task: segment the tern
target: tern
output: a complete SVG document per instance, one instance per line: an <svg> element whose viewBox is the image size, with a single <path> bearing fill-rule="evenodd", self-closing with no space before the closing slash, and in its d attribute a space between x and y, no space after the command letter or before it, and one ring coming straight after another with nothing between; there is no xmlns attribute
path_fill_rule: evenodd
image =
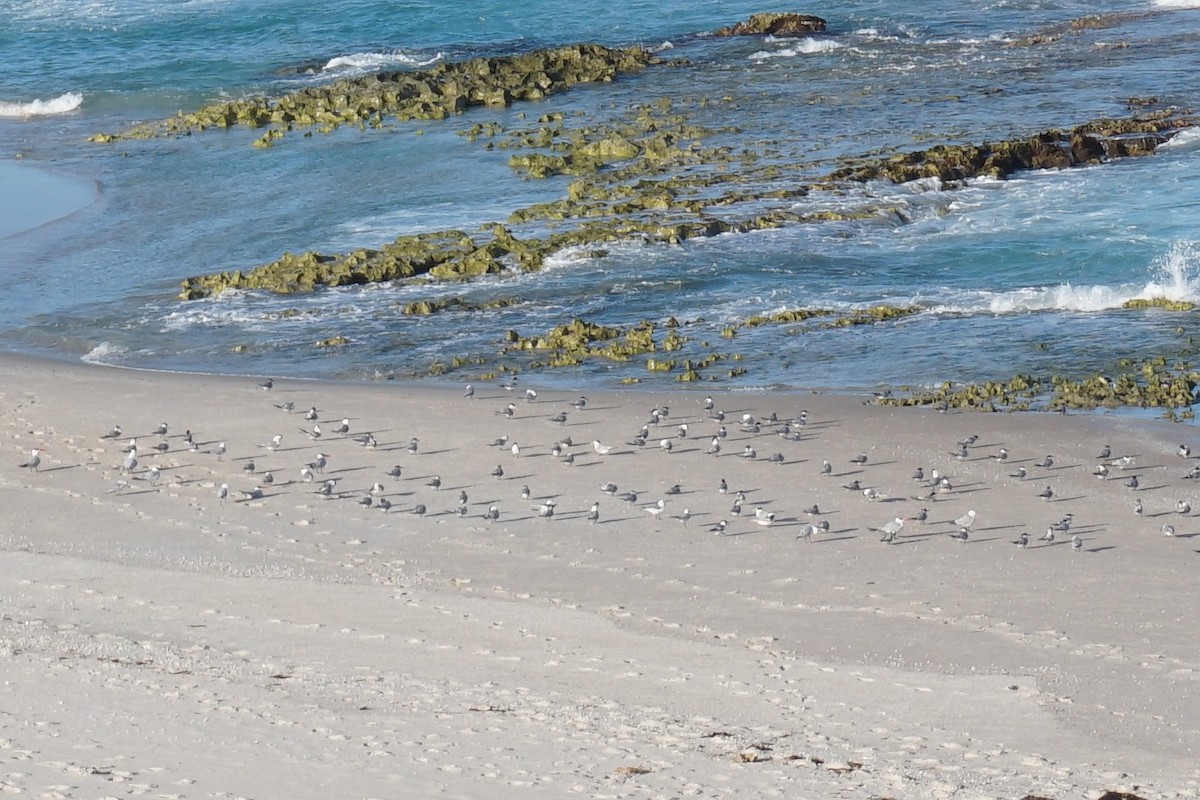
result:
<svg viewBox="0 0 1200 800"><path fill-rule="evenodd" d="M1026 549L1029 542L1029 538L1028 534L1023 532L1018 539L1013 542L1018 549Z"/></svg>
<svg viewBox="0 0 1200 800"><path fill-rule="evenodd" d="M1105 444L1097 456L1098 459L1102 460L1111 458L1112 451L1110 446L1107 444Z"/></svg>
<svg viewBox="0 0 1200 800"><path fill-rule="evenodd" d="M397 464L392 467L386 474L394 480L397 481L401 478L402 474L402 466Z"/></svg>
<svg viewBox="0 0 1200 800"><path fill-rule="evenodd" d="M756 516L755 522L759 525L765 527L772 525L776 518L775 512L769 512L761 516Z"/></svg>
<svg viewBox="0 0 1200 800"><path fill-rule="evenodd" d="M483 516L490 522L496 522L499 518L499 511L496 505L491 505L487 511Z"/></svg>
<svg viewBox="0 0 1200 800"><path fill-rule="evenodd" d="M600 506L599 502L594 502L591 506L587 515L588 522L595 525L599 519L599 510Z"/></svg>
<svg viewBox="0 0 1200 800"><path fill-rule="evenodd" d="M868 462L868 458L867 453L863 452L850 459L850 463L858 465L864 465Z"/></svg>
<svg viewBox="0 0 1200 800"><path fill-rule="evenodd" d="M727 522L724 520L720 520L719 522L712 526L709 530L719 535L723 535L727 527Z"/></svg>
<svg viewBox="0 0 1200 800"><path fill-rule="evenodd" d="M1054 492L1051 486L1048 485L1037 495L1044 500L1049 500L1053 498Z"/></svg>
<svg viewBox="0 0 1200 800"><path fill-rule="evenodd" d="M319 419L318 411L316 406L312 406L305 414L305 419L308 421L315 421Z"/></svg>
<svg viewBox="0 0 1200 800"><path fill-rule="evenodd" d="M1175 509L1178 514L1185 515L1189 514L1191 511L1191 506L1186 500L1177 501Z"/></svg>
<svg viewBox="0 0 1200 800"><path fill-rule="evenodd" d="M1053 456L1048 454L1042 460L1034 465L1040 468L1049 468L1053 467L1054 461Z"/></svg>
<svg viewBox="0 0 1200 800"><path fill-rule="evenodd" d="M832 475L832 467L831 463L827 460L823 460L821 468L821 475L828 476Z"/></svg>
<svg viewBox="0 0 1200 800"><path fill-rule="evenodd" d="M669 439L661 439L659 445L661 450L669 455L673 449L673 442Z"/></svg>
<svg viewBox="0 0 1200 800"><path fill-rule="evenodd" d="M229 487L227 483L222 483L219 487L217 493L218 500L223 503L227 500L229 493Z"/></svg>
<svg viewBox="0 0 1200 800"><path fill-rule="evenodd" d="M1072 536L1071 543L1072 549L1074 552L1078 552L1082 549L1083 541L1080 535L1076 534Z"/></svg>
<svg viewBox="0 0 1200 800"><path fill-rule="evenodd" d="M661 499L654 505L646 507L643 509L657 521L659 520L665 508L665 501Z"/></svg>
<svg viewBox="0 0 1200 800"><path fill-rule="evenodd" d="M121 438L123 431L122 427L119 425L115 425L109 432L99 437L102 439L116 439Z"/></svg>
<svg viewBox="0 0 1200 800"><path fill-rule="evenodd" d="M538 509L539 517L546 519L552 519L555 511L556 504L554 501L546 500Z"/></svg>
<svg viewBox="0 0 1200 800"><path fill-rule="evenodd" d="M498 480L503 479L504 471L502 465L499 464L491 471L491 475Z"/></svg>
<svg viewBox="0 0 1200 800"><path fill-rule="evenodd" d="M464 389L463 397L468 398L473 398L475 393L474 385L467 383Z"/></svg>
<svg viewBox="0 0 1200 800"><path fill-rule="evenodd" d="M966 528L961 528L958 532L947 534L952 538L961 543L966 543L969 538L969 532Z"/></svg>
<svg viewBox="0 0 1200 800"><path fill-rule="evenodd" d="M1167 537L1175 537L1175 530L1174 526L1168 523L1164 523L1160 530L1163 535Z"/></svg>
<svg viewBox="0 0 1200 800"><path fill-rule="evenodd" d="M571 405L577 410L582 410L586 406L587 402L586 396L580 396L576 401L572 401Z"/></svg>
<svg viewBox="0 0 1200 800"><path fill-rule="evenodd" d="M350 429L349 422L349 418L343 418L341 422L335 430L335 434L336 433L344 435L349 433Z"/></svg>
<svg viewBox="0 0 1200 800"><path fill-rule="evenodd" d="M417 437L412 437L409 443L407 448L407 452L411 455L415 455L418 451L419 447L419 441Z"/></svg>
<svg viewBox="0 0 1200 800"><path fill-rule="evenodd" d="M611 497L617 493L618 489L618 485L612 482L607 482L599 488L605 494Z"/></svg>
<svg viewBox="0 0 1200 800"><path fill-rule="evenodd" d="M426 486L436 491L440 489L442 481L439 475L435 475L427 482Z"/></svg>

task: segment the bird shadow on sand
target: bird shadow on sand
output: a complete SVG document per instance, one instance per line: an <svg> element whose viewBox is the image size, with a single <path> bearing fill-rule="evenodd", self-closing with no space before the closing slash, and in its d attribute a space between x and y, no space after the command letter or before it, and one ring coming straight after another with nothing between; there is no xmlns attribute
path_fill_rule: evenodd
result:
<svg viewBox="0 0 1200 800"><path fill-rule="evenodd" d="M78 464L71 464L54 467L52 467L36 470L37 474L46 474L58 472L66 470L77 469L83 465Z"/></svg>
<svg viewBox="0 0 1200 800"><path fill-rule="evenodd" d="M837 542L854 540L860 537L850 535L840 536L836 536L824 538L815 539L815 542L819 544L825 544ZM842 533L841 531L834 533Z"/></svg>
<svg viewBox="0 0 1200 800"><path fill-rule="evenodd" d="M1051 499L1050 502L1055 503L1069 502L1078 500L1087 499L1087 495L1076 495L1078 496L1064 497L1056 497Z"/></svg>
<svg viewBox="0 0 1200 800"><path fill-rule="evenodd" d="M1092 553L1099 553L1117 549L1116 545L1108 545L1094 548L1087 548L1085 552Z"/></svg>

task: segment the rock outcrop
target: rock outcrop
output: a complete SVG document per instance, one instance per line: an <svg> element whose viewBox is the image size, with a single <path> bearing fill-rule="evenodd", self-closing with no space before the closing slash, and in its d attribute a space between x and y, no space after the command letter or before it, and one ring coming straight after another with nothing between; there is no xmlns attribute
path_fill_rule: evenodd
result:
<svg viewBox="0 0 1200 800"><path fill-rule="evenodd" d="M826 20L814 15L791 13L758 13L753 15L749 19L715 31L713 35L723 37L749 35L768 35L785 37L792 36L802 36L826 31Z"/></svg>

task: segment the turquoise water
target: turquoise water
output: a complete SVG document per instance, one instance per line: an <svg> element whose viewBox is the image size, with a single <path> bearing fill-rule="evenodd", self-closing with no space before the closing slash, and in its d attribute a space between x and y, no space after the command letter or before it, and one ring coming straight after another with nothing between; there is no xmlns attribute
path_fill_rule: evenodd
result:
<svg viewBox="0 0 1200 800"><path fill-rule="evenodd" d="M139 367L355 379L404 377L455 355L473 354L494 365L504 329L536 334L576 316L612 325L675 317L687 324L684 357L736 353L744 374L727 385L854 388L1005 376L1019 372L1087 374L1141 354L1190 354L1196 315L1121 311L1125 299L1153 296L1200 300L1200 137L1188 130L1154 156L1072 171L977 182L953 191L927 183L861 187L797 200L796 210L887 208L866 219L725 236L676 247L621 243L604 254L563 252L541 274L493 276L464 285L351 287L286 299L250 292L185 303L175 299L179 281L189 275L255 266L289 252L379 246L400 234L501 222L513 209L563 196L569 179L523 180L495 153L457 133L477 121L521 127L547 111L579 112L586 121L613 117L632 104L665 96L710 126L738 126L722 142L797 166L795 175L820 174L838 159L953 142L977 142L1128 114L1127 98L1152 96L1181 107L1199 107L1200 13L1186 2L1108 2L1108 26L1063 33L1062 23L1097 12L1084 2L853 2L798 9L828 18L828 33L800 40L714 39L700 35L769 7L752 3L474 3L448 11L444 4L109 0L0 0L0 280L0 327L7 348ZM267 152L248 146L259 132L236 130L178 139L93 145L84 138L228 97L281 92L372 69L394 69L581 41L647 45L689 62L501 111L481 109L441 123L399 124L387 130L289 137ZM895 324L799 334L787 326L763 327L723 341L719 330L744 317L795 307L859 308L880 303L919 303L928 311ZM634 363L596 363L538 375L540 383L610 386L631 375L659 385L674 381ZM401 302L452 296L473 300L519 296L519 305L486 315L455 311L425 319L399 315ZM1039 46L1017 46L1016 40L1038 33L1060 37ZM336 334L352 345L328 351L313 343Z"/></svg>

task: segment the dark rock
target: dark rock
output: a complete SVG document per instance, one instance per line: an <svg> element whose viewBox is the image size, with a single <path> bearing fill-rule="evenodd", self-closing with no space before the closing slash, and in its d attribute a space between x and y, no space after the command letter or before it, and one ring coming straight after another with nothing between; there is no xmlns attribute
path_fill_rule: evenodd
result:
<svg viewBox="0 0 1200 800"><path fill-rule="evenodd" d="M790 13L756 13L747 20L718 30L713 35L723 37L749 35L799 36L826 31L826 20L813 15Z"/></svg>

